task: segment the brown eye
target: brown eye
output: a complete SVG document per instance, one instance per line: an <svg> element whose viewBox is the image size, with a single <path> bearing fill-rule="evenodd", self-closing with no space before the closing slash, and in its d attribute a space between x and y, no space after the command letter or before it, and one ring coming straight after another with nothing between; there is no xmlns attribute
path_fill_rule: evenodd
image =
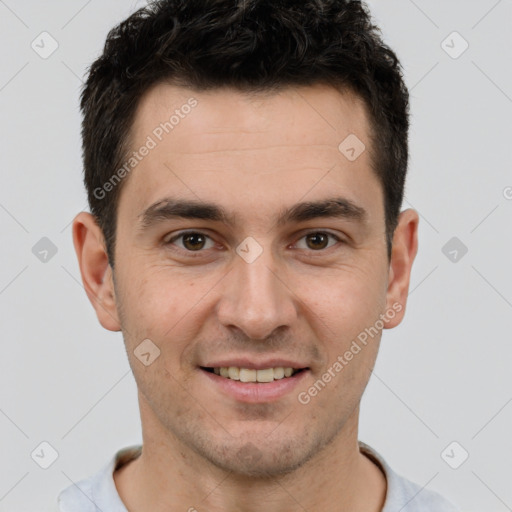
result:
<svg viewBox="0 0 512 512"><path fill-rule="evenodd" d="M325 233L315 233L305 236L308 241L308 246L313 249L317 250L318 249L323 249L327 246L328 242L328 238Z"/></svg>
<svg viewBox="0 0 512 512"><path fill-rule="evenodd" d="M166 242L167 245L175 245L175 241L181 241L181 244L177 244L179 250L190 252L202 252L202 249L205 249L205 245L209 239L211 244L209 248L213 247L213 242L210 237L200 232L183 232L173 237Z"/></svg>
<svg viewBox="0 0 512 512"><path fill-rule="evenodd" d="M190 233L182 235L183 243L184 247L190 250L194 251L200 249L204 246L204 242L205 238L202 234L198 233Z"/></svg>
<svg viewBox="0 0 512 512"><path fill-rule="evenodd" d="M305 240L305 246L298 248L303 248L315 251L321 251L334 245L334 243L329 244L330 239L334 240L337 242L343 242L340 238L333 234L328 232L310 232L302 237L301 240Z"/></svg>

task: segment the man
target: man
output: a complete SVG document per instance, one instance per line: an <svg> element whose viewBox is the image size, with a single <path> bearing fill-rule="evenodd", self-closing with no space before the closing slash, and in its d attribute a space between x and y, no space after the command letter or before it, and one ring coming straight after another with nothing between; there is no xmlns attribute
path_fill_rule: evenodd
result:
<svg viewBox="0 0 512 512"><path fill-rule="evenodd" d="M144 445L122 448L99 473L64 490L59 497L59 511L144 511L277 512L296 510L344 512L452 511L454 507L439 495L398 476L375 450L358 440L359 405L377 356L382 330L396 327L404 316L412 264L417 251L418 213L410 209L400 212L407 166L408 96L395 54L382 42L365 6L358 1L160 0L132 15L109 33L103 54L92 66L81 98L85 179L92 214L82 212L74 219L73 236L85 290L104 329L122 331L130 364L137 384Z"/></svg>

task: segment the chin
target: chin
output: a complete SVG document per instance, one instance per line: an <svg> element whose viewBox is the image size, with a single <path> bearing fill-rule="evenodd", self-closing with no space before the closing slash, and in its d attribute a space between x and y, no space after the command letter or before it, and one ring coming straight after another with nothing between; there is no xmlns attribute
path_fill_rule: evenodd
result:
<svg viewBox="0 0 512 512"><path fill-rule="evenodd" d="M217 466L240 477L247 477L253 479L273 479L279 476L284 476L293 472L304 464L304 458L295 453L293 456L283 457L275 453L262 453L257 460L242 460L237 454L226 459L212 461Z"/></svg>
<svg viewBox="0 0 512 512"><path fill-rule="evenodd" d="M202 453L214 465L237 476L264 479L268 479L286 475L292 473L303 465L317 453L317 443L297 438L292 443L287 439L276 439L269 441L266 434L260 437L252 435L252 441L238 441L212 450L210 445L209 453Z"/></svg>

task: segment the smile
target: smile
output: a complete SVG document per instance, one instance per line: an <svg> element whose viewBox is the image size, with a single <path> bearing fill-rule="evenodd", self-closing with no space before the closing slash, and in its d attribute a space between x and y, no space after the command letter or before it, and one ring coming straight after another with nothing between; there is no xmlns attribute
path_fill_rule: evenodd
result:
<svg viewBox="0 0 512 512"><path fill-rule="evenodd" d="M218 392L238 402L255 403L275 402L292 393L295 388L311 374L310 368L302 368L282 367L278 366L258 369L242 367L204 367L197 367L203 377L207 379L208 386L214 393Z"/></svg>
<svg viewBox="0 0 512 512"><path fill-rule="evenodd" d="M253 369L231 366L229 367L216 367L214 368L202 367L203 370L210 372L225 378L246 383L267 383L291 377L297 373L303 371L305 368L298 369L289 367L279 367L260 369Z"/></svg>

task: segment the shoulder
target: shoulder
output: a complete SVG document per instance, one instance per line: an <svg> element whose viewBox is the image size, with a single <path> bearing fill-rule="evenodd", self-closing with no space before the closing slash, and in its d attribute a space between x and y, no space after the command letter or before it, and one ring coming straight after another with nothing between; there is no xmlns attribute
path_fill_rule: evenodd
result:
<svg viewBox="0 0 512 512"><path fill-rule="evenodd" d="M96 512L96 507L94 502L93 489L95 482L98 478L98 474L95 475L72 484L59 493L57 500L57 507L55 510L59 512L69 512L73 511L82 512Z"/></svg>
<svg viewBox="0 0 512 512"><path fill-rule="evenodd" d="M138 445L120 449L98 472L91 476L72 484L66 488L58 495L56 508L47 512L97 512L100 510L108 510L114 512L126 512L126 509L122 503L116 489L113 477L114 469L140 454L141 446Z"/></svg>
<svg viewBox="0 0 512 512"><path fill-rule="evenodd" d="M402 512L430 512L434 510L437 512L459 512L457 508L449 501L437 492L427 489L412 481L394 472L381 455L369 446L362 442L359 442L361 452L371 459L375 463L380 466L386 477L387 483L387 490L385 503L382 512L395 512L399 510Z"/></svg>

